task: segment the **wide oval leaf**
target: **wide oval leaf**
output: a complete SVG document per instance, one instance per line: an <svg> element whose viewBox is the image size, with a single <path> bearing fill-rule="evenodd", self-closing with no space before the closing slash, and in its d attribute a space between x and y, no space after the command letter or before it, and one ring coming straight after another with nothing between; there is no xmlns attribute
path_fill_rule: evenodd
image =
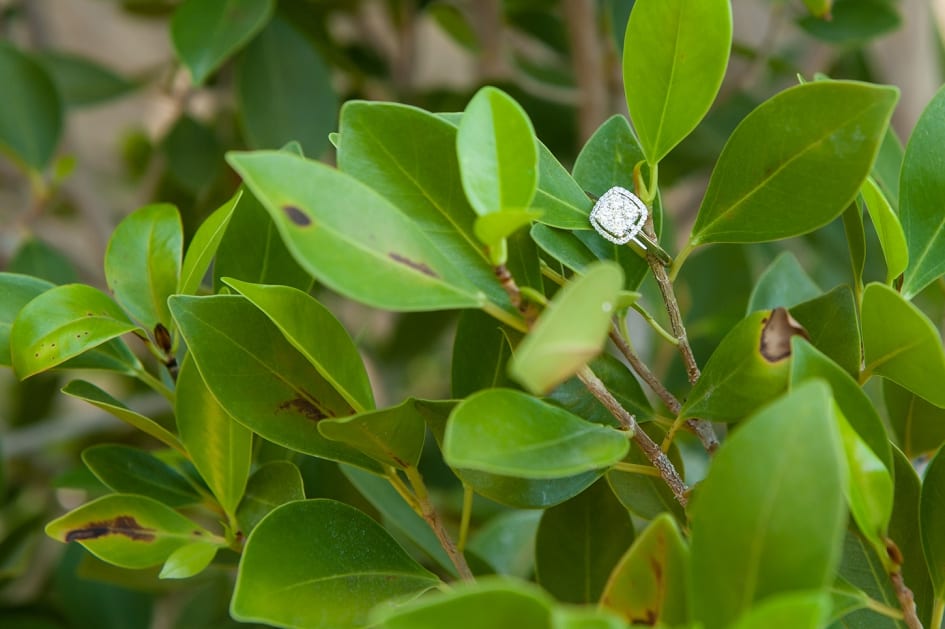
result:
<svg viewBox="0 0 945 629"><path fill-rule="evenodd" d="M275 509L259 523L248 538L241 561L231 607L232 617L243 622L262 622L281 627L340 629L365 626L369 609L386 600L420 592L438 584L439 580L413 560L380 525L353 507L335 501L322 499L292 502Z"/></svg>
<svg viewBox="0 0 945 629"><path fill-rule="evenodd" d="M134 447L115 444L100 444L85 449L82 453L82 460L95 476L115 492L146 496L172 507L196 504L201 502L202 498L186 478L166 463L149 452Z"/></svg>
<svg viewBox="0 0 945 629"><path fill-rule="evenodd" d="M411 398L397 406L343 418L322 420L318 427L321 434L329 439L347 444L385 465L404 469L417 466L423 448L426 426L417 400Z"/></svg>
<svg viewBox="0 0 945 629"><path fill-rule="evenodd" d="M925 454L930 456L945 443L945 410L932 404L890 380L883 379L883 397L890 425L898 439L904 453L909 460Z"/></svg>
<svg viewBox="0 0 945 629"><path fill-rule="evenodd" d="M181 271L183 244L183 231L180 215L172 204L155 204L140 208L121 221L112 234L105 255L105 272L108 285L118 302L138 321L148 330L153 330L159 322L167 329L172 329L172 320L167 305L167 298L176 292Z"/></svg>
<svg viewBox="0 0 945 629"><path fill-rule="evenodd" d="M901 290L908 300L945 272L945 183L945 155L941 149L945 142L945 87L937 92L918 120L907 145L900 174L900 195L899 204L900 218L908 249L908 265Z"/></svg>
<svg viewBox="0 0 945 629"><path fill-rule="evenodd" d="M692 567L690 589L693 617L699 619L707 629L726 627L758 601L773 594L823 588L831 582L840 556L841 541L846 520L843 460L828 386L817 381L803 384L756 414L728 439L715 456L707 478L703 481L690 506Z"/></svg>
<svg viewBox="0 0 945 629"><path fill-rule="evenodd" d="M617 296L623 285L623 273L617 265L607 262L601 262L585 269L584 275L571 280L554 298L538 319L530 332L516 349L509 364L509 374L533 393L543 394L573 375L602 351L615 313Z"/></svg>
<svg viewBox="0 0 945 629"><path fill-rule="evenodd" d="M607 467L623 458L628 448L628 438L624 432L582 420L566 411L518 391L501 389L490 389L473 395L455 408L448 421L443 442L443 455L448 464L453 467L524 478L560 478Z"/></svg>
<svg viewBox="0 0 945 629"><path fill-rule="evenodd" d="M690 237L689 247L712 242L761 242L801 235L829 223L848 207L870 171L898 96L897 88L847 81L810 82L785 90L762 104L742 121L729 138L716 165Z"/></svg>
<svg viewBox="0 0 945 629"><path fill-rule="evenodd" d="M213 539L209 532L165 505L153 499L142 496L122 494L110 494L86 504L49 523L45 529L47 535L62 542L78 542L93 554L106 562L126 568L139 569L157 565L163 562L177 549L188 544L204 541L212 543Z"/></svg>
<svg viewBox="0 0 945 629"><path fill-rule="evenodd" d="M15 273L5 273L0 273L0 365L8 367L12 366L10 339L10 334L13 323L21 309L36 297L52 288L54 284L32 276Z"/></svg>
<svg viewBox="0 0 945 629"><path fill-rule="evenodd" d="M270 214L294 257L310 273L331 288L349 297L376 307L394 310L422 310L479 307L486 299L460 269L456 268L448 257L434 246L415 225L385 199L353 178L324 165L281 152L229 153L227 158Z"/></svg>
<svg viewBox="0 0 945 629"><path fill-rule="evenodd" d="M22 379L57 366L68 360L121 335L139 329L116 303L100 291L90 286L81 284L71 284L52 288L33 299L20 310L13 324L10 336L12 364L17 375Z"/></svg>
<svg viewBox="0 0 945 629"><path fill-rule="evenodd" d="M47 166L54 153L60 137L63 121L62 102L53 82L42 66L6 42L0 42L0 84L7 86L17 97L5 99L4 105L0 110L0 147L29 169L40 171Z"/></svg>
<svg viewBox="0 0 945 629"><path fill-rule="evenodd" d="M627 25L623 51L623 78L629 112L648 162L655 165L675 146L693 130L709 109L721 85L727 65L732 41L732 22L731 7L728 0L636 0Z"/></svg>
<svg viewBox="0 0 945 629"><path fill-rule="evenodd" d="M942 345L942 340L935 326L921 311L893 289L879 283L871 283L864 291L861 311L865 360L865 373L881 375L910 390L938 407L945 408L945 356Z"/></svg>
<svg viewBox="0 0 945 629"><path fill-rule="evenodd" d="M789 308L799 303L813 299L821 295L822 291L806 272L792 252L784 251L776 257L760 275L751 293L748 308L749 313L759 310L769 310L780 306Z"/></svg>
<svg viewBox="0 0 945 629"><path fill-rule="evenodd" d="M244 535L248 535L255 527L270 511L283 504L305 499L303 480L299 468L289 461L279 460L263 464L250 476L237 511L237 520Z"/></svg>
<svg viewBox="0 0 945 629"><path fill-rule="evenodd" d="M273 12L274 4L273 0L188 0L177 8L171 20L170 29L171 39L177 54L190 71L193 83L200 86L223 63L265 26Z"/></svg>
<svg viewBox="0 0 945 629"><path fill-rule="evenodd" d="M861 341L856 302L852 289L847 285L841 285L824 294L790 308L790 313L806 330L808 339L812 345L822 352L852 376L858 377L861 365Z"/></svg>

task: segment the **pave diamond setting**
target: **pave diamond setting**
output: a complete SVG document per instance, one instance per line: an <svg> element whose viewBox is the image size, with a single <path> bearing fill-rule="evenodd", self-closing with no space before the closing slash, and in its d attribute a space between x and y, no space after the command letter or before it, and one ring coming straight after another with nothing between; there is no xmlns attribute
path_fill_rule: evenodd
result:
<svg viewBox="0 0 945 629"><path fill-rule="evenodd" d="M620 245L625 244L631 240L645 250L646 246L636 237L641 232L648 217L648 211L644 203L632 193L624 188L615 185L597 200L589 216L591 224L600 235L611 242Z"/></svg>

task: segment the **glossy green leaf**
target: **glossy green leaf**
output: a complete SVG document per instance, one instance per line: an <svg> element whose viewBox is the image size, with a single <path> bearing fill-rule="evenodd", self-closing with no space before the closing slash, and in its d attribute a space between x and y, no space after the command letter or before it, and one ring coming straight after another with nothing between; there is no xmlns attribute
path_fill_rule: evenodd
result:
<svg viewBox="0 0 945 629"><path fill-rule="evenodd" d="M898 211L900 198L900 176L904 152L903 146L895 132L894 128L890 126L885 135L871 173L871 177L875 180L894 210Z"/></svg>
<svg viewBox="0 0 945 629"><path fill-rule="evenodd" d="M853 199L870 170L898 96L896 88L854 82L831 81L808 83L787 89L768 100L746 117L729 138L717 162L690 238L690 246L714 242L761 242L801 235L824 225L840 215ZM771 137L779 137L779 142L770 142Z"/></svg>
<svg viewBox="0 0 945 629"><path fill-rule="evenodd" d="M563 606L552 609L551 629L626 629L626 624L620 617L605 609L599 608Z"/></svg>
<svg viewBox="0 0 945 629"><path fill-rule="evenodd" d="M672 516L663 513L650 523L629 549L622 556L610 575L600 600L601 605L619 613L626 622L651 625L659 623L674 627L688 620L687 587L689 568L689 551L678 527Z"/></svg>
<svg viewBox="0 0 945 629"><path fill-rule="evenodd" d="M456 147L463 186L468 200L479 216L506 210L526 210L534 197L538 179L538 154L537 141L531 122L523 108L505 92L493 87L483 87L470 101L460 122L456 138Z"/></svg>
<svg viewBox="0 0 945 629"><path fill-rule="evenodd" d="M838 572L838 578L860 592L860 596L868 600L872 599L892 609L899 609L899 604L882 561L873 548L851 524L844 539L842 557ZM901 629L905 625L869 609L852 609L842 616L842 626L854 629Z"/></svg>
<svg viewBox="0 0 945 629"><path fill-rule="evenodd" d="M260 149L277 148L292 140L300 143L306 155L320 156L328 146L328 133L334 129L338 104L337 97L331 84L329 71L314 45L288 21L278 15L273 17L242 54L237 65L237 98L244 137L251 148ZM252 5L254 0L244 0Z"/></svg>
<svg viewBox="0 0 945 629"><path fill-rule="evenodd" d="M0 46L0 83L16 94L16 98L5 99L4 105L0 110L0 149L8 153L27 168L38 171L42 170L49 164L60 138L63 124L62 102L54 83L42 66L5 41Z"/></svg>
<svg viewBox="0 0 945 629"><path fill-rule="evenodd" d="M318 372L350 405L355 411L363 412L374 408L373 395L368 377L358 350L345 329L329 310L304 292L288 286L252 284L224 277L224 282L245 297L262 311L282 333L292 346L302 354Z"/></svg>
<svg viewBox="0 0 945 629"><path fill-rule="evenodd" d="M274 510L257 525L246 542L230 610L234 618L243 622L262 622L282 627L331 628L360 627L366 623L368 611L377 604L388 599L418 593L439 583L437 578L418 564L374 521L354 508L332 500L309 500L288 503Z"/></svg>
<svg viewBox="0 0 945 629"><path fill-rule="evenodd" d="M698 2L683 0L638 0L634 4L627 27L623 51L623 78L629 112L648 162L655 165L675 146L692 131L708 111L721 85L727 65L732 41L732 19L730 3L725 0L705 0Z"/></svg>
<svg viewBox="0 0 945 629"><path fill-rule="evenodd" d="M26 275L5 272L0 274L0 365L8 367L12 366L10 342L10 332L17 315L23 307L40 294L52 288L53 284L47 281Z"/></svg>
<svg viewBox="0 0 945 629"><path fill-rule="evenodd" d="M846 515L843 496L845 470L841 466L842 456L829 389L823 382L805 383L757 413L732 434L716 454L709 472L688 509L691 516L691 573L690 592L693 617L699 619L707 629L727 626L757 602L775 593L824 588L831 582L837 564Z"/></svg>
<svg viewBox="0 0 945 629"><path fill-rule="evenodd" d="M790 378L792 387L796 387L799 383L812 379L822 379L830 385L834 398L848 422L875 455L880 459L887 470L893 470L892 453L885 427L871 400L852 377L839 366L801 337L793 337L792 344L793 355Z"/></svg>
<svg viewBox="0 0 945 629"><path fill-rule="evenodd" d="M675 498L672 492L663 480L655 476L625 471L614 468L607 472L606 476L615 495L628 510L635 515L646 520L656 519L661 513L667 512L673 515L679 523L687 523L687 517L683 508ZM648 466L652 465L640 448L631 447L624 462L639 465ZM655 423L649 422L640 427L658 444L665 436L665 430ZM678 448L674 442L667 454L674 466L681 475L685 475L685 467Z"/></svg>
<svg viewBox="0 0 945 629"><path fill-rule="evenodd" d="M189 69L194 84L200 85L230 57L263 28L272 15L275 3L271 0L187 0L178 7L173 16L170 26L171 39L178 56Z"/></svg>
<svg viewBox="0 0 945 629"><path fill-rule="evenodd" d="M904 233L898 217L876 182L871 178L867 178L861 189L862 198L869 212L870 217L876 230L886 263L887 270L886 277L887 284L891 284L907 267L909 254Z"/></svg>
<svg viewBox="0 0 945 629"><path fill-rule="evenodd" d="M180 579L189 578L200 573L211 563L217 552L219 546L202 542L198 542L183 546L173 551L164 564L159 575L163 579Z"/></svg>
<svg viewBox="0 0 945 629"><path fill-rule="evenodd" d="M715 421L738 421L786 390L790 368L790 337L799 333L791 324L784 308L771 311L760 311L750 314L733 328L723 339L705 364L701 377L690 393L680 412L682 418L699 418Z"/></svg>
<svg viewBox="0 0 945 629"><path fill-rule="evenodd" d="M109 287L120 304L150 332L159 323L168 329L172 328L170 313L167 306L167 298L176 292L181 272L183 244L183 231L180 215L174 206L167 204L155 204L140 208L121 221L112 234L105 256L105 273Z"/></svg>
<svg viewBox="0 0 945 629"><path fill-rule="evenodd" d="M500 389L490 389L473 395L459 404L450 416L443 442L444 459L452 467L526 478L561 478L606 467L623 458L628 448L626 433L585 421L564 410L517 391Z"/></svg>
<svg viewBox="0 0 945 629"><path fill-rule="evenodd" d="M790 314L806 329L808 338L814 346L843 368L849 375L858 376L861 364L860 332L854 295L848 285L841 285L820 296L790 308Z"/></svg>
<svg viewBox="0 0 945 629"><path fill-rule="evenodd" d="M829 14L830 19L820 19L809 15L802 18L797 22L807 33L818 39L838 45L853 45L864 43L885 33L895 30L900 24L901 20L894 3L887 0L835 0Z"/></svg>
<svg viewBox="0 0 945 629"><path fill-rule="evenodd" d="M909 300L937 278L945 274L945 194L945 157L940 149L945 143L945 126L941 123L945 115L945 88L939 90L925 109L917 122L907 145L902 165L900 180L899 216L907 243L909 264L906 270L902 291Z"/></svg>
<svg viewBox="0 0 945 629"><path fill-rule="evenodd" d="M945 518L945 450L940 449L932 459L926 469L920 496L920 527L923 549L937 599L945 598L945 529L941 525Z"/></svg>
<svg viewBox="0 0 945 629"><path fill-rule="evenodd" d="M602 262L586 269L584 275L571 281L559 291L537 321L531 331L517 348L509 364L509 374L529 390L537 394L545 393L574 374L601 352L611 326L611 319L616 308L617 295L623 285L623 275L619 267L612 263Z"/></svg>
<svg viewBox="0 0 945 629"><path fill-rule="evenodd" d="M627 366L615 357L605 353L591 361L590 367L624 408L637 416L638 422L647 422L653 414L653 410L639 382ZM548 397L579 417L597 423L619 427L619 423L600 401L595 398L578 378L574 377L561 384L550 392Z"/></svg>
<svg viewBox="0 0 945 629"><path fill-rule="evenodd" d="M66 107L75 108L98 104L124 95L136 89L138 84L118 74L112 70L90 59L81 56L54 50L46 50L37 55L36 59L49 75L56 87Z"/></svg>
<svg viewBox="0 0 945 629"><path fill-rule="evenodd" d="M400 468L416 467L422 452L426 428L423 417L418 409L417 400L410 398L397 406L337 419L326 419L319 423L318 427L321 434L329 439L347 444L385 465Z"/></svg>
<svg viewBox="0 0 945 629"><path fill-rule="evenodd" d="M483 215L477 218L475 223L474 232L480 241L490 246L510 236L515 232L529 224L541 214L526 210L508 210Z"/></svg>
<svg viewBox="0 0 945 629"><path fill-rule="evenodd" d="M866 236L864 222L861 210L856 203L852 203L841 215L842 222L850 256L853 279L853 284L861 294L863 285L863 276L866 259Z"/></svg>
<svg viewBox="0 0 945 629"><path fill-rule="evenodd" d="M170 307L198 369L212 395L234 419L266 439L294 450L329 459L346 461L377 470L377 465L355 450L322 437L317 430L317 422L325 418L351 415L354 411L344 399L283 336L264 314L243 297L222 295L209 297L173 296L170 301Z"/></svg>
<svg viewBox="0 0 945 629"><path fill-rule="evenodd" d="M201 497L182 475L165 462L148 452L135 447L113 444L100 444L85 449L82 453L82 460L98 479L115 492L146 496L172 507L195 504L201 502Z"/></svg>
<svg viewBox="0 0 945 629"><path fill-rule="evenodd" d="M448 626L452 629L479 629L486 627L493 629L548 629L551 615L551 601L548 596L533 584L506 578L493 577L480 579L472 583L457 584L446 593L425 596L405 605L379 607L372 615L378 626L384 629L441 629Z"/></svg>
<svg viewBox="0 0 945 629"><path fill-rule="evenodd" d="M179 547L204 540L209 541L213 539L207 531L162 503L143 496L120 494L110 494L83 505L48 524L45 529L47 535L61 542L78 542L93 554L106 562L122 567L139 569L161 564Z"/></svg>
<svg viewBox="0 0 945 629"><path fill-rule="evenodd" d="M82 380L72 380L61 390L65 394L85 401L113 415L137 429L171 447L183 452L185 448L174 435L155 421L130 409L126 405L95 385Z"/></svg>
<svg viewBox="0 0 945 629"><path fill-rule="evenodd" d="M213 265L214 290L219 291L222 286L221 277L228 277L261 284L280 284L308 291L313 283L313 278L295 260L283 241L275 224L266 210L244 186L217 250L216 258Z"/></svg>
<svg viewBox="0 0 945 629"><path fill-rule="evenodd" d="M533 576L535 568L536 537L542 515L542 511L530 510L507 510L491 518L475 531L466 545L471 556L483 561L498 574L526 579Z"/></svg>
<svg viewBox="0 0 945 629"><path fill-rule="evenodd" d="M866 373L881 375L910 390L938 407L945 408L945 389L941 386L945 379L945 354L938 331L929 319L916 307L907 301L896 291L882 284L873 283L867 286L864 292L862 306L862 323Z"/></svg>
<svg viewBox="0 0 945 629"><path fill-rule="evenodd" d="M240 423L236 422L211 393L193 362L192 357L188 355L178 372L175 407L178 431L194 465L227 515L233 516L240 502L249 476L252 455L252 432Z"/></svg>
<svg viewBox="0 0 945 629"><path fill-rule="evenodd" d="M288 461L271 461L262 465L250 476L237 511L237 520L244 535L248 535L255 527L270 511L283 504L304 499L305 497L302 477L297 466Z"/></svg>
<svg viewBox="0 0 945 629"><path fill-rule="evenodd" d="M195 196L203 196L218 179L223 166L222 160L224 149L214 128L189 115L185 114L178 117L171 128L161 140L159 147L165 159L168 180Z"/></svg>
<svg viewBox="0 0 945 629"><path fill-rule="evenodd" d="M890 424L905 455L911 460L923 454L932 454L945 442L945 409L937 407L892 381L883 379L883 390L885 405Z"/></svg>
<svg viewBox="0 0 945 629"><path fill-rule="evenodd" d="M587 266L595 262L599 259L576 237L575 232L551 227L537 222L530 230L531 237L544 252L572 271L580 272Z"/></svg>
<svg viewBox="0 0 945 629"><path fill-rule="evenodd" d="M121 335L138 329L116 303L98 289L82 284L71 284L53 288L39 295L23 307L17 315L10 332L10 340L12 363L16 374L22 379L60 365L66 361Z"/></svg>
<svg viewBox="0 0 945 629"><path fill-rule="evenodd" d="M785 251L777 256L762 273L752 291L749 301L748 313L760 310L769 310L780 306L789 308L798 304L818 297L822 291L801 266L794 254L789 251Z"/></svg>
<svg viewBox="0 0 945 629"><path fill-rule="evenodd" d="M864 591L838 576L830 590L832 609L828 621L828 626L832 626L839 621L844 620L840 627L858 627L859 625L850 622L848 616L869 608L872 600ZM887 625L894 622L891 618L887 618Z"/></svg>
<svg viewBox="0 0 945 629"><path fill-rule="evenodd" d="M735 623L730 625L731 629L755 629L759 628L772 629L819 629L823 627L831 608L831 600L827 593L822 591L792 593L770 597L754 606Z"/></svg>
<svg viewBox="0 0 945 629"><path fill-rule="evenodd" d="M177 293L188 295L197 294L223 238L235 208L240 201L243 192L241 190L203 221L191 240L184 256Z"/></svg>
<svg viewBox="0 0 945 629"><path fill-rule="evenodd" d="M479 307L485 298L460 269L409 220L387 201L353 178L321 164L283 153L258 152L254 153L229 153L228 159L270 214L295 259L314 276L331 288L349 297L376 307L394 310L420 310ZM345 210L351 207L359 207L357 214Z"/></svg>
<svg viewBox="0 0 945 629"><path fill-rule="evenodd" d="M543 144L539 144L539 179L538 188L532 203L532 208L543 212L537 221L552 227L571 230L590 230L589 216L593 203L586 193L554 156Z"/></svg>
<svg viewBox="0 0 945 629"><path fill-rule="evenodd" d="M451 373L451 389L453 397L459 399L466 397L477 391L492 387L509 387L513 385L507 374L507 364L512 352L511 342L508 329L493 318L479 311L465 310L460 315L454 340Z"/></svg>
<svg viewBox="0 0 945 629"><path fill-rule="evenodd" d="M620 558L633 541L634 531L628 512L615 497L606 481L602 479L571 500L546 510L542 516L535 543L536 575L539 584L562 602L592 604L599 599L610 574Z"/></svg>

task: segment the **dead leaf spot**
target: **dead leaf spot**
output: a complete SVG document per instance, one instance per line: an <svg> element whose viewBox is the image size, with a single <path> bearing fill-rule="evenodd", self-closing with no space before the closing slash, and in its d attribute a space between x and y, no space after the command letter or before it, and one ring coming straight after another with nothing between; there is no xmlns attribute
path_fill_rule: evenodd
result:
<svg viewBox="0 0 945 629"><path fill-rule="evenodd" d="M134 541L152 542L155 538L154 529L144 527L132 516L122 515L106 521L92 522L83 527L71 530L65 535L65 541L67 542L96 539L110 535L123 535Z"/></svg>
<svg viewBox="0 0 945 629"><path fill-rule="evenodd" d="M300 227L305 227L311 224L311 219L308 215L298 208L294 206L286 205L283 210L291 222Z"/></svg>
<svg viewBox="0 0 945 629"><path fill-rule="evenodd" d="M323 412L314 404L310 400L299 397L281 403L278 407L277 411L288 411L292 410L301 414L313 422L318 422L328 416Z"/></svg>
<svg viewBox="0 0 945 629"><path fill-rule="evenodd" d="M393 252L388 254L392 260L405 265L428 276L435 278L439 276L426 264L421 262L417 262Z"/></svg>
<svg viewBox="0 0 945 629"><path fill-rule="evenodd" d="M172 343L170 332L164 325L159 322L154 326L154 335L155 341L159 348L166 353L170 351Z"/></svg>
<svg viewBox="0 0 945 629"><path fill-rule="evenodd" d="M761 355L769 362L777 362L791 356L791 337L799 335L810 341L809 335L802 325L793 318L784 307L778 307L771 311L770 316L762 321L764 325L761 335L760 348Z"/></svg>

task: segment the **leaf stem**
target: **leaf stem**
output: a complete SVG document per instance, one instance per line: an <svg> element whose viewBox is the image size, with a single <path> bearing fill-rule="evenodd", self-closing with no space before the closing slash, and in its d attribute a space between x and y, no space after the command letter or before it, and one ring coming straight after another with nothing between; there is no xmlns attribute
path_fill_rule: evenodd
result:
<svg viewBox="0 0 945 629"><path fill-rule="evenodd" d="M945 597L939 597L934 600L930 627L938 629L942 626L943 618L945 618Z"/></svg>
<svg viewBox="0 0 945 629"><path fill-rule="evenodd" d="M491 301L486 299L482 303L481 309L486 313L512 328L522 332L528 332L528 326L522 318L515 316Z"/></svg>
<svg viewBox="0 0 945 629"><path fill-rule="evenodd" d="M669 280L674 283L684 263L697 245L689 241L675 257L669 272Z"/></svg>
<svg viewBox="0 0 945 629"><path fill-rule="evenodd" d="M427 489L417 468L409 465L404 471L411 486L419 506L421 515L431 528L454 565L461 579L466 580L473 580L473 576L464 556L457 548L447 532L440 516L432 503Z"/></svg>
<svg viewBox="0 0 945 629"><path fill-rule="evenodd" d="M467 542L471 517L474 492L471 486L463 482L463 502L459 537L457 545L459 553L463 553Z"/></svg>
<svg viewBox="0 0 945 629"><path fill-rule="evenodd" d="M660 476L670 488L679 504L685 507L688 501L688 489L675 467L668 457L659 447L644 431L640 430L633 415L628 412L610 392L603 383L589 367L585 366L576 375L591 393L603 404L628 432L632 433L632 438L658 472Z"/></svg>
<svg viewBox="0 0 945 629"><path fill-rule="evenodd" d="M161 381L141 367L134 370L135 377L161 395L173 405L175 401L175 393Z"/></svg>
<svg viewBox="0 0 945 629"><path fill-rule="evenodd" d="M655 468L651 466L645 465L622 462L618 462L613 467L613 469L620 471L650 476L660 477L660 472Z"/></svg>
<svg viewBox="0 0 945 629"><path fill-rule="evenodd" d="M642 306L638 303L634 303L631 307L641 315L644 320L658 335L671 344L678 347L679 342L677 338L675 337L658 323L652 315Z"/></svg>

